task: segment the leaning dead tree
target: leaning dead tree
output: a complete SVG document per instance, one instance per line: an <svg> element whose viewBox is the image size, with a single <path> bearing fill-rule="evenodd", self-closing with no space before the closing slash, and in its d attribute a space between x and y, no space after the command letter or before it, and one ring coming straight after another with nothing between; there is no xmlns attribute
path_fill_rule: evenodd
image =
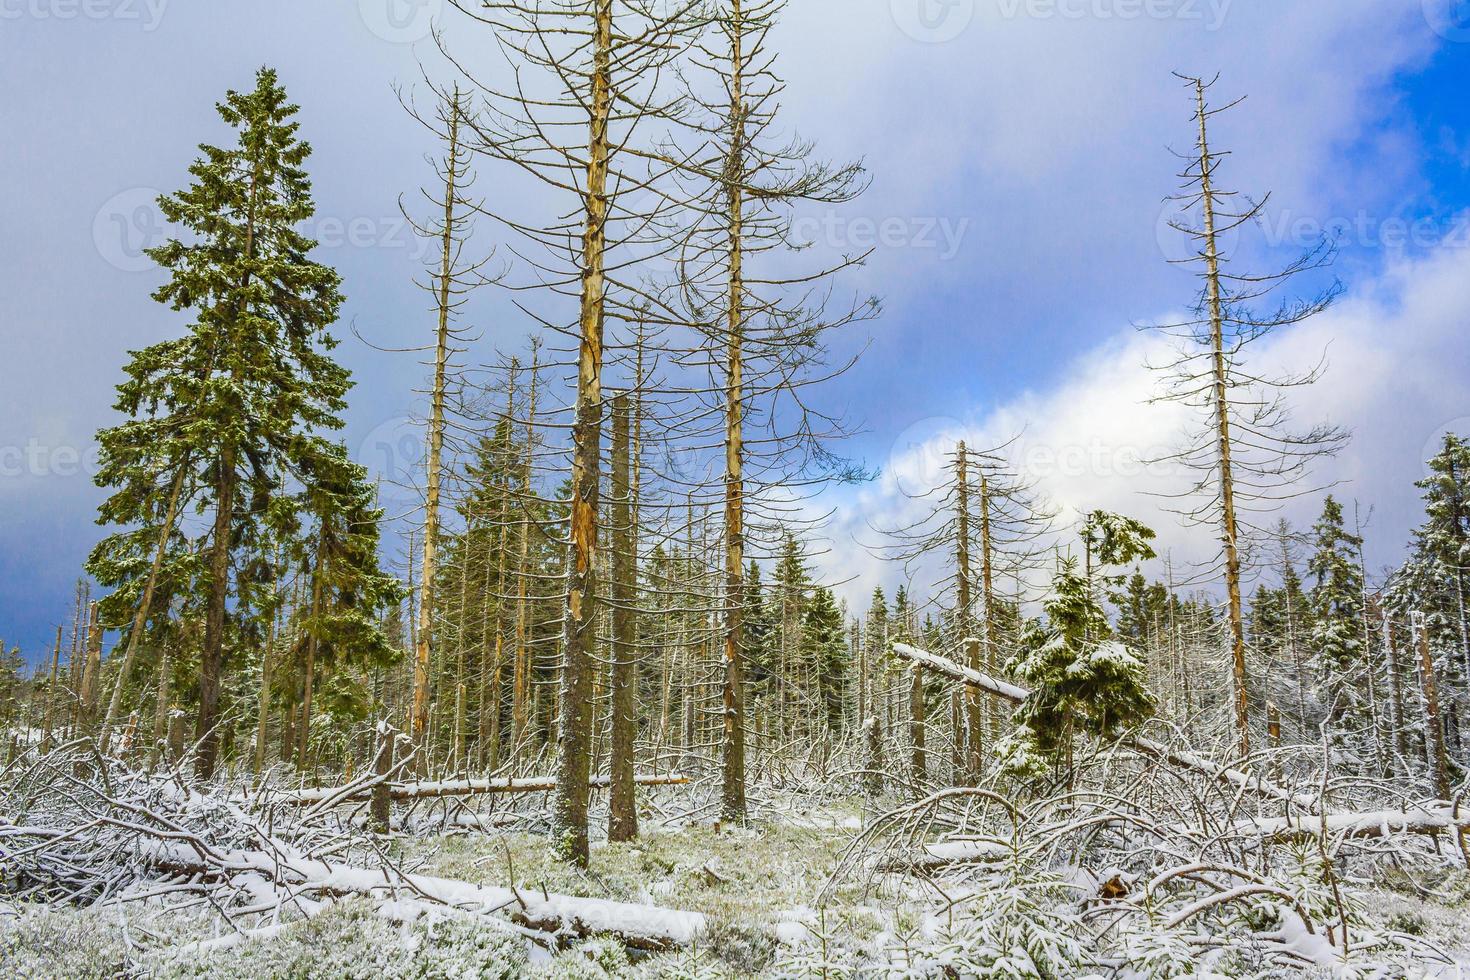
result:
<svg viewBox="0 0 1470 980"><path fill-rule="evenodd" d="M1005 593L999 582L1005 577L1020 583L1029 572L1039 567L1043 554L1041 543L1051 530L1055 512L1004 459L1005 446L981 451L959 439L937 485L922 489L898 487L921 513L903 526L875 529L888 540L870 549L885 559L901 562L908 577L923 574L929 581L932 600L951 608L952 633L960 646L953 652L970 670L995 674L1002 662L1002 618L1023 597ZM972 783L982 776L987 739L981 688L971 686L965 689L962 729L955 734L963 737L962 753L967 777ZM936 556L953 557L936 567Z"/></svg>
<svg viewBox="0 0 1470 980"><path fill-rule="evenodd" d="M1154 367L1166 377L1166 389L1156 400L1179 402L1199 412L1200 422L1178 449L1157 461L1181 466L1193 475L1191 485L1174 496L1187 520L1219 530L1221 548L1210 571L1222 574L1225 583L1236 736L1242 757L1251 753L1246 627L1241 583L1249 567L1252 539L1265 539L1271 534L1262 517L1274 514L1285 500L1320 489L1303 485L1315 460L1338 451L1348 436L1328 424L1292 432L1285 392L1318 381L1323 365L1295 374L1267 377L1247 365L1249 347L1277 331L1301 323L1328 308L1340 289L1336 286L1304 298L1288 298L1261 313L1255 308L1301 274L1324 268L1333 256L1325 241L1274 273L1260 274L1235 268L1225 237L1255 224L1270 201L1236 203L1237 193L1221 187L1218 172L1227 153L1211 147L1208 124L1216 116L1239 105L1242 99L1216 108L1206 100L1213 81L1179 75L1193 94L1197 132L1194 153L1183 155L1182 192L1172 197L1181 214L1169 224L1192 243L1191 254L1174 262L1195 272L1202 285L1193 320L1151 326L1178 343L1175 357Z"/></svg>
<svg viewBox="0 0 1470 980"><path fill-rule="evenodd" d="M1176 750L1153 740L1136 736L1126 738L1127 743L1146 755L1155 757L1195 770L1240 789L1254 791L1300 807L1310 814L1316 812L1321 803L1309 794L1291 792L1253 774L1215 764L1192 753ZM1025 689L990 677L942 657L906 644L894 644L892 648L895 654L967 686L986 691L1014 704L1024 702L1032 693Z"/></svg>

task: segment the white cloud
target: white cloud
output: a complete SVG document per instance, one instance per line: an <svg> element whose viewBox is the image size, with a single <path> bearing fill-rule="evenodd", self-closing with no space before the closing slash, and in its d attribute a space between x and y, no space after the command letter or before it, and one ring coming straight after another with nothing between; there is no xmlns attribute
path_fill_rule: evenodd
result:
<svg viewBox="0 0 1470 980"><path fill-rule="evenodd" d="M1297 423L1329 422L1352 430L1355 438L1346 451L1317 469L1323 482L1342 481L1335 494L1376 510L1368 534L1374 567L1394 561L1421 513L1414 481L1423 476L1423 461L1446 428L1470 433L1470 410L1465 383L1470 374L1470 248L1446 248L1423 258L1394 260L1378 277L1362 282L1325 314L1259 343L1253 363L1263 374L1298 371L1328 357L1327 375L1316 385L1289 394ZM1064 521L1095 507L1118 511L1142 519L1159 530L1162 545L1183 561L1206 560L1217 549L1209 528L1185 527L1157 494L1186 488L1187 477L1141 463L1174 445L1191 415L1177 404L1150 404L1160 379L1143 365L1166 352L1165 342L1155 334L1130 332L1117 335L1067 366L1050 382L994 408L959 407L956 418L927 419L899 437L880 481L848 495L832 534L837 545L827 565L832 571L862 566L884 577L854 539L870 543L878 537L865 527L897 527L918 517L925 507L905 496L931 486L960 437L977 447L999 445L1021 434L1009 453L1027 477L1062 509ZM1321 503L1316 496L1292 503L1283 514L1300 526L1311 523Z"/></svg>

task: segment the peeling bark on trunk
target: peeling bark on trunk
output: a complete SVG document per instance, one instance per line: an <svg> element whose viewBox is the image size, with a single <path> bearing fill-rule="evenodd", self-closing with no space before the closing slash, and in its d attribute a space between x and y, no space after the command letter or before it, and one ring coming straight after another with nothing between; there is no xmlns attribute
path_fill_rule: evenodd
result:
<svg viewBox="0 0 1470 980"><path fill-rule="evenodd" d="M593 63L584 200L584 228L577 400L572 434L573 450L569 564L567 582L563 671L561 680L560 741L557 769L558 788L553 805L553 843L558 855L584 868L589 862L587 811L589 788L590 715L588 702L595 620L597 515L603 400L601 385L606 284L604 279L610 139L613 0L597 0L591 25Z"/></svg>

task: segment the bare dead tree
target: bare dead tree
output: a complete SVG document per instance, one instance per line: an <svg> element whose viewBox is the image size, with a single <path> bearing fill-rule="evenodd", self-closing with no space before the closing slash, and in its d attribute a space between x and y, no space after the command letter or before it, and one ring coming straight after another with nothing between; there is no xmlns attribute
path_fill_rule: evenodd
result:
<svg viewBox="0 0 1470 980"><path fill-rule="evenodd" d="M1333 247L1325 241L1274 273L1260 274L1236 269L1223 240L1229 233L1258 221L1270 200L1236 202L1237 193L1223 188L1217 178L1226 153L1211 147L1208 125L1213 118L1239 105L1242 99L1214 108L1206 99L1214 81L1178 75L1194 97L1196 132L1194 152L1183 154L1182 191L1169 199L1177 203L1181 214L1169 224L1193 243L1193 254L1174 261L1194 271L1203 283L1192 320L1150 326L1177 342L1177 354L1165 363L1152 365L1168 380L1157 400L1182 403L1199 412L1200 422L1177 450L1155 461L1180 466L1193 475L1190 487L1174 496L1186 521L1219 529L1221 548L1209 571L1224 574L1237 741L1242 756L1250 752L1246 633L1241 584L1249 566L1252 538L1265 539L1270 531L1260 516L1274 514L1285 500L1320 489L1305 484L1314 462L1339 450L1348 435L1325 423L1300 432L1290 430L1291 415L1283 395L1290 389L1310 385L1321 377L1323 364L1297 374L1266 376L1248 366L1247 352L1251 345L1281 330L1300 324L1326 309L1341 290L1337 284L1303 298L1287 298L1263 312L1257 306L1302 274L1323 268L1333 258Z"/></svg>

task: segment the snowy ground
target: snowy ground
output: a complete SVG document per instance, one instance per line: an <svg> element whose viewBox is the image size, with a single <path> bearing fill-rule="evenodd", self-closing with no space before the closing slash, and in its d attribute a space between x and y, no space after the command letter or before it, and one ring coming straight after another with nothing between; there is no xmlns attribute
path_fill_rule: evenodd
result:
<svg viewBox="0 0 1470 980"><path fill-rule="evenodd" d="M661 820L649 812L638 843L596 845L590 871L574 870L548 856L545 836L522 829L395 835L386 851L393 861L420 874L517 889L528 895L576 895L704 913L708 929L686 950L641 957L612 940L594 939L554 952L511 932L447 914L401 916L358 897L340 901L309 918L285 911L278 928L240 942L209 908L164 914L143 904L84 909L10 905L0 915L0 975L7 977L294 977L307 978L731 977L974 976L977 950L1002 951L988 975L1035 976L1464 976L1468 972L1432 952L1470 946L1470 875L1445 861L1440 871L1395 871L1392 861L1375 865L1371 877L1344 881L1352 896L1352 933L1413 936L1358 954L1334 969L1303 961L1296 970L1269 963L1251 937L1285 929L1249 919L1261 908L1241 905L1234 924L1213 943L1198 931L1108 931L1105 917L1083 921L1111 867L1096 865L1111 853L1063 855L1044 880L992 862L939 877L862 873L839 877L818 911L817 902L847 847L879 811L857 800L816 802L787 794L750 828L723 828L697 818ZM1079 964L1106 948L1110 959L1131 954L1132 962L1091 970ZM931 852L944 856L979 848L951 843ZM1311 944L1290 936L1310 956Z"/></svg>
<svg viewBox="0 0 1470 980"><path fill-rule="evenodd" d="M1459 811L1356 776L1337 779L1326 801L1295 802L1318 777L1303 765L1292 784L1253 789L1172 753L1105 752L1078 762L1071 778L1056 786L908 787L896 778L878 800L864 797L861 766L837 767L827 756L764 775L751 786L752 822L736 827L713 820L718 795L712 771L683 786L653 786L640 793L642 837L630 844L595 843L590 870L578 870L550 857L545 793L423 798L395 806L390 835L367 832L365 799L352 787L304 798L286 787L254 791L239 783L201 792L181 773L144 773L80 747L25 759L0 773L0 977L345 978L697 977L938 978L1405 977L1470 976L1470 822ZM606 820L604 793L592 808L596 827Z"/></svg>

